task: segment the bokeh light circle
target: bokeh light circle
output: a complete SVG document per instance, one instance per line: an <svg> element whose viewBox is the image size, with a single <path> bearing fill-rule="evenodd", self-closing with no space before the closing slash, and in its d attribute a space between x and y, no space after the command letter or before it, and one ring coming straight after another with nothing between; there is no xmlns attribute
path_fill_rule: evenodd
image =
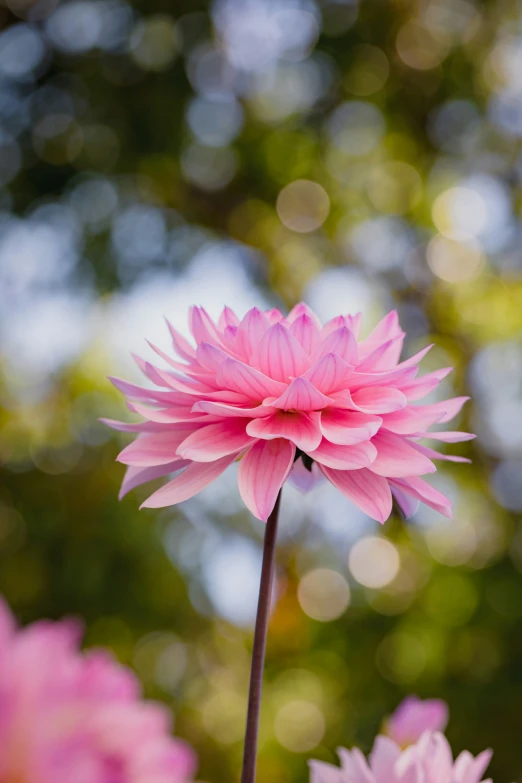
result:
<svg viewBox="0 0 522 783"><path fill-rule="evenodd" d="M286 703L277 713L274 727L275 735L282 746L295 753L302 753L310 751L319 744L325 734L325 720L322 712L318 706L312 702L303 700L296 700Z"/></svg>
<svg viewBox="0 0 522 783"><path fill-rule="evenodd" d="M282 223L288 228L299 233L308 233L316 230L325 222L330 210L330 200L324 188L316 182L302 179L294 181L288 185L279 193L276 206L279 217Z"/></svg>
<svg viewBox="0 0 522 783"><path fill-rule="evenodd" d="M350 597L349 585L341 574L330 569L319 568L308 572L299 582L298 591L298 600L304 612L313 619L323 622L328 622L336 619L341 616L349 605Z"/></svg>
<svg viewBox="0 0 522 783"><path fill-rule="evenodd" d="M369 588L381 588L392 582L398 573L400 565L400 559L398 551L394 545L387 539L375 536L367 536L356 542L350 551L348 564L351 572L358 583Z"/></svg>

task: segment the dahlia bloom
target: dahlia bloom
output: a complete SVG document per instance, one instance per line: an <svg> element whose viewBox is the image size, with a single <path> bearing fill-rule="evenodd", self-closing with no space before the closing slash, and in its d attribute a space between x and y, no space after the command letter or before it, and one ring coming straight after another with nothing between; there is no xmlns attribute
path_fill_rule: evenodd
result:
<svg viewBox="0 0 522 783"><path fill-rule="evenodd" d="M439 699L422 700L415 696L408 696L399 706L386 722L385 727L385 733L395 742L402 747L413 744L427 731L433 732L445 730L448 720L448 708L446 703Z"/></svg>
<svg viewBox="0 0 522 783"><path fill-rule="evenodd" d="M187 745L169 736L168 711L159 705L141 701L137 680L131 672L118 664L104 651L92 651L82 654L78 651L79 629L72 621L40 622L18 630L7 607L0 599L0 781L27 783L188 783L195 769L195 755Z"/></svg>
<svg viewBox="0 0 522 783"><path fill-rule="evenodd" d="M371 517L383 523L391 513L393 497L408 517L420 500L451 517L451 503L420 476L436 471L433 459L466 460L441 454L418 442L424 438L452 443L475 437L465 432L426 432L430 426L452 420L468 397L459 397L433 404L417 405L452 369L446 368L418 377L418 364L431 346L405 361L399 362L404 337L395 310L387 315L364 340L359 339L361 315L341 315L322 325L306 304L298 304L286 318L276 309L263 312L254 307L241 320L227 307L216 324L202 308L192 307L189 317L194 346L169 325L177 360L151 345L168 366L165 370L135 356L138 365L156 388L146 388L118 379L110 379L127 396L129 408L144 420L131 424L103 419L110 427L140 434L117 458L128 466L120 496L144 482L182 470L142 504L152 508L169 506L190 498L219 476L235 460L239 459L238 487L245 503L255 516L265 521L273 508L280 488L289 477L305 490L323 476Z"/></svg>
<svg viewBox="0 0 522 783"><path fill-rule="evenodd" d="M463 751L454 762L448 740L440 733L425 732L416 743L403 750L390 737L378 736L368 759L356 748L351 751L340 749L341 768L317 761L310 762L311 774L310 783L479 783L492 755L490 750L484 751L475 758L467 751ZM490 779L482 783L491 783Z"/></svg>

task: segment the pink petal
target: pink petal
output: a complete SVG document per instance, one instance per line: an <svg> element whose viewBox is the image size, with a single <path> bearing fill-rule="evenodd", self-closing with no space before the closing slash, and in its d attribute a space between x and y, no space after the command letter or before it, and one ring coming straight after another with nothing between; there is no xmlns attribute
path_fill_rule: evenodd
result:
<svg viewBox="0 0 522 783"><path fill-rule="evenodd" d="M393 485L391 488L392 494L396 501L405 519L409 519L415 515L418 509L419 501L413 498L398 487Z"/></svg>
<svg viewBox="0 0 522 783"><path fill-rule="evenodd" d="M276 438L285 438L293 442L297 447L306 452L315 449L319 444L322 438L319 428L319 414L315 413L277 411L278 412L267 417L253 420L247 425L247 433L253 437L269 440Z"/></svg>
<svg viewBox="0 0 522 783"><path fill-rule="evenodd" d="M355 411L346 410L335 408L328 408L321 412L320 424L321 432L330 442L341 445L352 445L371 438L378 430L383 420L379 417Z"/></svg>
<svg viewBox="0 0 522 783"><path fill-rule="evenodd" d="M302 492L308 492L320 483L325 482L325 477L315 462L312 465L312 469L308 470L304 465L301 457L295 461L288 477L288 482L293 486Z"/></svg>
<svg viewBox="0 0 522 783"><path fill-rule="evenodd" d="M111 383L123 393L127 398L144 402L162 402L175 404L186 404L187 396L179 392L167 392L141 387L133 383L128 382L121 379L109 376Z"/></svg>
<svg viewBox="0 0 522 783"><path fill-rule="evenodd" d="M399 745L404 746L416 743L421 737L425 731L433 732L445 730L448 720L448 707L446 703L439 699L420 700L417 696L407 696L391 716L387 723L387 734Z"/></svg>
<svg viewBox="0 0 522 783"><path fill-rule="evenodd" d="M191 498L203 489L222 473L235 459L237 455L233 454L208 463L193 462L181 473L152 495L139 508L159 508L177 504Z"/></svg>
<svg viewBox="0 0 522 783"><path fill-rule="evenodd" d="M139 403L127 403L128 408L132 411L153 422L165 425L193 421L197 422L205 419L202 414L196 414L192 413L193 401L190 397L189 405L185 406L177 406L161 409L156 409L148 407Z"/></svg>
<svg viewBox="0 0 522 783"><path fill-rule="evenodd" d="M453 758L451 749L448 741L445 736L440 733L428 733L422 735L416 746L418 754L423 760L425 767L430 768L433 773L429 776L431 779L430 783L445 783L448 781L453 781Z"/></svg>
<svg viewBox="0 0 522 783"><path fill-rule="evenodd" d="M407 404L407 400L404 394L396 388L380 386L374 386L357 390L351 394L353 404L356 409L363 412L376 414L387 413L399 410L405 408Z"/></svg>
<svg viewBox="0 0 522 783"><path fill-rule="evenodd" d="M262 339L252 359L252 364L259 368L261 372L277 381L287 382L292 378L302 375L310 366L310 360L298 341L292 336L287 328L278 323L268 329Z"/></svg>
<svg viewBox="0 0 522 783"><path fill-rule="evenodd" d="M384 415L383 418L383 426L387 429L402 434L414 434L417 432L425 431L428 427L435 423L445 422L451 420L460 410L469 397L459 397L424 406L409 406L403 410Z"/></svg>
<svg viewBox="0 0 522 783"><path fill-rule="evenodd" d="M303 348L307 355L311 354L320 341L320 330L317 324L317 319L314 319L305 313L303 313L291 323L290 332Z"/></svg>
<svg viewBox="0 0 522 783"><path fill-rule="evenodd" d="M416 354L409 358L401 362L399 366L401 368L406 368L414 366L417 366L420 362L434 346L434 344L430 344Z"/></svg>
<svg viewBox="0 0 522 783"><path fill-rule="evenodd" d="M277 308L273 308L265 311L265 315L270 325L284 321L284 316Z"/></svg>
<svg viewBox="0 0 522 783"><path fill-rule="evenodd" d="M204 368L212 373L216 373L223 362L229 358L229 354L221 348L206 342L203 342L198 345L196 352L197 359L200 364Z"/></svg>
<svg viewBox="0 0 522 783"><path fill-rule="evenodd" d="M318 318L311 308L305 303L301 302L294 306L287 316L286 321L288 324L292 324L302 316L304 315L312 321L320 332L321 324Z"/></svg>
<svg viewBox="0 0 522 783"><path fill-rule="evenodd" d="M208 392L212 392L216 389L215 376L210 374L207 376L199 376L199 378L192 378L175 375L173 372L166 372L156 368L156 372L161 379L165 381L165 384L176 391L191 395L202 395Z"/></svg>
<svg viewBox="0 0 522 783"><path fill-rule="evenodd" d="M295 446L285 439L276 439L267 441L257 441L242 458L239 465L238 480L240 494L243 500L254 516L266 522L273 509L280 489L287 477L292 467L295 453Z"/></svg>
<svg viewBox="0 0 522 783"><path fill-rule="evenodd" d="M450 455L443 453L438 452L432 449L418 443L412 443L412 446L419 452L425 456L431 459L435 459L457 463L471 463L470 459L459 456Z"/></svg>
<svg viewBox="0 0 522 783"><path fill-rule="evenodd" d="M266 316L257 308L252 308L243 318L238 327L236 337L236 345L240 353L248 360L261 341L269 326Z"/></svg>
<svg viewBox="0 0 522 783"><path fill-rule="evenodd" d="M145 376L149 378L154 383L159 386L171 388L170 384L162 375L161 371L149 362L145 360L133 353L131 354L133 359Z"/></svg>
<svg viewBox="0 0 522 783"><path fill-rule="evenodd" d="M178 459L171 462L160 466L146 467L128 466L126 470L119 494L120 500L128 494L134 488L150 481L164 476L186 467L191 463L185 460Z"/></svg>
<svg viewBox="0 0 522 783"><path fill-rule="evenodd" d="M199 462L210 462L232 453L236 453L245 448L252 442L252 438L246 433L246 420L242 418L235 419L227 418L221 421L204 426L192 433L179 445L177 452L182 458Z"/></svg>
<svg viewBox="0 0 522 783"><path fill-rule="evenodd" d="M381 429L372 440L372 444L377 448L377 456L370 469L379 475L389 477L401 477L416 476L436 472L436 467L430 459L419 452L415 445L410 443L403 437Z"/></svg>
<svg viewBox="0 0 522 783"><path fill-rule="evenodd" d="M237 358L241 358L239 359L244 361L245 357L239 355L236 350L237 326L227 326L223 332L222 339L223 347L227 350Z"/></svg>
<svg viewBox="0 0 522 783"><path fill-rule="evenodd" d="M387 414L382 414L383 422L383 427L392 432L400 434L414 434L424 430L436 422L440 422L444 412L440 408L429 405L427 406L409 406L401 410Z"/></svg>
<svg viewBox="0 0 522 783"><path fill-rule="evenodd" d="M310 457L322 465L342 471L349 470L353 470L357 471L361 468L366 468L372 465L377 453L376 449L369 440L353 445L339 445L331 443L324 438L315 450L307 452Z"/></svg>
<svg viewBox="0 0 522 783"><path fill-rule="evenodd" d="M400 386L401 390L406 396L409 401L415 401L421 399L434 390L447 375L454 369L449 367L438 370L415 379L408 383Z"/></svg>
<svg viewBox="0 0 522 783"><path fill-rule="evenodd" d="M470 752L464 749L455 760L453 770L453 774L456 780L460 783L464 780L466 780L466 776L471 768L474 761L474 758Z"/></svg>
<svg viewBox="0 0 522 783"><path fill-rule="evenodd" d="M338 768L332 765L314 760L309 761L310 773L310 783L342 783L342 779L340 777L341 772ZM353 779L353 783L360 783L360 781Z"/></svg>
<svg viewBox="0 0 522 783"><path fill-rule="evenodd" d="M269 414L275 412L276 408L262 404L255 407L241 407L220 403L204 401L196 402L191 410L195 413L200 412L222 417L227 417L264 418Z"/></svg>
<svg viewBox="0 0 522 783"><path fill-rule="evenodd" d="M351 330L354 334L357 339L359 338L362 322L362 314L363 313L359 312L354 314L348 314L346 317L347 321L347 325Z"/></svg>
<svg viewBox="0 0 522 783"><path fill-rule="evenodd" d="M343 327L347 327L356 337L356 333L352 326L357 326L358 321L360 328L361 315L359 312L356 316L346 315L342 315L336 316L329 320L321 329L321 339L324 340L333 332Z"/></svg>
<svg viewBox="0 0 522 783"><path fill-rule="evenodd" d="M270 396L278 396L285 391L286 385L274 380L256 369L234 359L230 358L223 362L218 371L217 376L217 382L221 385L243 395L246 400L259 402Z"/></svg>
<svg viewBox="0 0 522 783"><path fill-rule="evenodd" d="M365 468L358 470L334 470L325 466L321 466L322 471L332 484L357 505L361 510L372 518L382 523L389 517L392 509L392 497L390 487L386 479L373 473Z"/></svg>
<svg viewBox="0 0 522 783"><path fill-rule="evenodd" d="M190 329L197 344L204 342L221 345L221 338L216 326L210 317L202 307L190 307L189 316Z"/></svg>
<svg viewBox="0 0 522 783"><path fill-rule="evenodd" d="M388 737L380 735L376 737L369 759L370 765L376 781L385 781L390 778L390 773L394 768L395 763L401 754L401 749L393 740Z"/></svg>
<svg viewBox="0 0 522 783"><path fill-rule="evenodd" d="M196 355L195 350L191 344L174 328L167 318L166 321L173 343L173 347L178 355L190 362L194 360Z"/></svg>
<svg viewBox="0 0 522 783"><path fill-rule="evenodd" d="M475 439L476 435L471 433L454 431L427 432L417 433L415 437L420 437L444 442L453 443L469 441Z"/></svg>
<svg viewBox="0 0 522 783"><path fill-rule="evenodd" d="M282 395L271 402L271 406L285 410L299 410L306 411L319 410L330 404L333 401L319 391L307 380L303 376L293 380Z"/></svg>
<svg viewBox="0 0 522 783"><path fill-rule="evenodd" d="M219 327L223 332L226 326L238 326L240 321L240 320L230 307L225 306L219 319L218 324Z"/></svg>
<svg viewBox="0 0 522 783"><path fill-rule="evenodd" d="M307 372L304 377L308 380L319 390L325 394L329 394L342 388L353 373L353 367L349 365L335 353L328 353L315 362L315 363Z"/></svg>
<svg viewBox="0 0 522 783"><path fill-rule="evenodd" d="M363 754L358 748L353 748L351 752L341 748L338 752L341 762L342 770L347 773L346 777L350 783L376 783L375 778ZM348 783L348 782L342 779L342 783Z"/></svg>
<svg viewBox="0 0 522 783"><path fill-rule="evenodd" d="M491 760L492 754L492 750L488 749L479 754L474 760L469 753L470 759L466 758L467 751L460 754L455 763L454 768L455 779L460 783L479 783L483 775ZM460 757L464 757L462 761Z"/></svg>
<svg viewBox="0 0 522 783"><path fill-rule="evenodd" d="M326 337L321 344L318 345L312 355L312 361L314 362L326 355L330 353L336 354L348 364L351 365L356 363L358 354L357 343L353 334L346 326L342 326L341 328L337 329Z"/></svg>
<svg viewBox="0 0 522 783"><path fill-rule="evenodd" d="M365 356L373 350L375 346L381 343L389 341L391 339L404 336L404 333L400 327L398 313L394 310L388 313L374 328L365 340L361 342L362 350L362 355Z"/></svg>
<svg viewBox="0 0 522 783"><path fill-rule="evenodd" d="M144 467L162 465L173 461L178 458L177 451L180 444L200 425L188 424L177 424L175 429L166 432L150 433L141 435L118 455L117 460L125 464Z"/></svg>
<svg viewBox="0 0 522 783"><path fill-rule="evenodd" d="M100 418L99 421L105 425L117 431L132 433L157 432L163 432L175 426L174 424L166 425L149 421L133 423L123 422L106 418Z"/></svg>
<svg viewBox="0 0 522 783"><path fill-rule="evenodd" d="M331 334L341 328L347 326L346 316L339 315L334 317L325 323L321 330L321 339L324 340Z"/></svg>
<svg viewBox="0 0 522 783"><path fill-rule="evenodd" d="M410 367L402 368L401 367L381 372L371 372L373 373L354 371L350 378L350 388L352 391L370 386L392 386L400 388L402 384L408 382L414 378L418 372L418 367Z"/></svg>
<svg viewBox="0 0 522 783"><path fill-rule="evenodd" d="M460 411L463 406L470 398L467 396L461 396L433 404L432 409L436 406L445 413L439 421L443 423L447 422L454 418Z"/></svg>
<svg viewBox="0 0 522 783"><path fill-rule="evenodd" d="M391 486L400 488L409 495L425 503L449 518L452 519L451 503L446 497L421 478L415 477L401 479L397 478L390 479Z"/></svg>
<svg viewBox="0 0 522 783"><path fill-rule="evenodd" d="M363 359L356 365L358 371L363 372L374 372L381 371L395 366L402 347L403 337L396 337L378 345Z"/></svg>
<svg viewBox="0 0 522 783"><path fill-rule="evenodd" d="M224 389L223 390L212 392L207 392L203 395L205 400L209 401L222 402L226 404L241 405L248 401L244 398L246 394L230 390ZM192 398L192 403L195 404L194 398Z"/></svg>
<svg viewBox="0 0 522 783"><path fill-rule="evenodd" d="M208 374L208 370L199 366L197 363L193 362L189 364L173 360L172 358L161 349L148 340L146 340L151 349L157 354L173 369L177 372L189 375L189 376L194 375Z"/></svg>

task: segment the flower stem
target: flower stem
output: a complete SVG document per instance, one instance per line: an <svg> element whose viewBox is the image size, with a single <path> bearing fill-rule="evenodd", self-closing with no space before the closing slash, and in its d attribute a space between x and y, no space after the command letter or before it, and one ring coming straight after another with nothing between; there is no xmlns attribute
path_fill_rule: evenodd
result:
<svg viewBox="0 0 522 783"><path fill-rule="evenodd" d="M265 656L267 633L274 568L279 509L281 497L280 489L274 508L267 521L265 533L261 577L253 646L247 717L241 783L255 783L259 717Z"/></svg>

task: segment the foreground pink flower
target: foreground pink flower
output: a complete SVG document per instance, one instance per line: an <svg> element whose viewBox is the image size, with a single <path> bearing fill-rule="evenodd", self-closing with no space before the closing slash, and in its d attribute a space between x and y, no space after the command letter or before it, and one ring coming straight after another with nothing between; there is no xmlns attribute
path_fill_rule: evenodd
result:
<svg viewBox="0 0 522 783"><path fill-rule="evenodd" d="M386 734L400 746L405 747L416 742L426 731L434 732L444 730L448 721L448 708L446 703L439 699L422 700L415 696L408 696L399 706L386 722Z"/></svg>
<svg viewBox="0 0 522 783"><path fill-rule="evenodd" d="M196 757L187 745L170 737L168 712L160 705L140 701L139 686L133 674L119 665L106 653L94 650L82 655L78 650L79 628L72 622L39 622L19 631L6 605L0 601L0 782L17 783L186 783L192 779Z"/></svg>
<svg viewBox="0 0 522 783"><path fill-rule="evenodd" d="M413 513L418 500L451 517L451 503L420 476L436 471L433 459L467 460L440 454L419 442L424 438L451 443L471 439L474 435L458 432L426 432L433 425L446 423L458 413L467 396L421 406L416 403L439 385L452 368L446 368L418 377L418 364L431 346L399 363L404 336L395 311L388 314L364 340L359 340L361 315L338 316L323 326L307 305L299 304L285 317L277 310L262 312L254 307L241 321L227 307L216 324L201 307L191 308L190 327L196 345L191 345L170 325L174 348L180 361L152 346L168 366L165 370L136 357L140 369L157 388L146 388L115 378L112 382L127 396L129 408L144 420L133 424L104 420L110 427L140 434L117 458L128 466L120 495L154 478L183 471L147 499L143 506L157 508L179 503L195 495L221 474L235 460L241 457L238 480L242 499L255 516L265 521L273 508L280 488L289 476L304 489L323 476L366 513L383 523L391 513L393 496L407 517Z"/></svg>
<svg viewBox="0 0 522 783"><path fill-rule="evenodd" d="M403 750L389 737L378 736L368 760L364 756L357 748L350 751L340 749L341 768L315 761L311 761L311 783L479 783L493 753L489 750L484 751L475 758L467 751L463 751L454 762L448 740L440 733L425 732L416 743ZM492 783L488 780L482 783Z"/></svg>

